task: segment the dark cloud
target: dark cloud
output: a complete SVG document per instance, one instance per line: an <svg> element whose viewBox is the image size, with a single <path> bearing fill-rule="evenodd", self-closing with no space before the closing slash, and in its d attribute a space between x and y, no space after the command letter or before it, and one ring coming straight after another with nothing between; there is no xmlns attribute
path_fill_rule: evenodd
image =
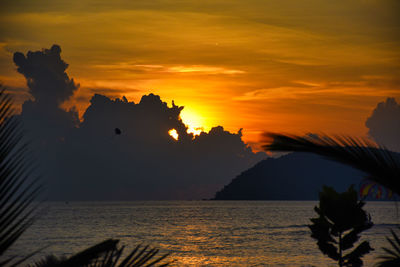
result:
<svg viewBox="0 0 400 267"><path fill-rule="evenodd" d="M29 92L33 99L25 101L22 106L22 111L21 115L24 121L26 128L30 130L33 139L37 140L41 143L46 143L51 144L55 141L64 138L64 135L79 123L79 119L78 112L73 108L68 111L61 109L60 105L71 97L78 88L73 79L70 79L65 71L69 65L60 58L61 49L58 45L54 45L49 49L45 49L35 52L29 51L26 56L19 52L14 53L13 59L19 73L23 74L27 81Z"/></svg>
<svg viewBox="0 0 400 267"><path fill-rule="evenodd" d="M42 171L49 181L49 199L74 200L122 200L145 199L198 199L212 197L217 190L227 183L240 172L250 167L267 156L263 153L255 153L241 140L241 130L236 133L230 133L220 126L212 128L209 132L196 137L187 133L187 128L179 116L183 108L174 104L170 106L157 95L151 94L143 96L139 103L130 102L125 97L113 99L97 93L91 98L89 106L83 114L83 120L79 122L76 110L65 111L59 107L61 103L69 98L74 92L69 85L74 84L65 72L66 65L59 57L60 48L39 52L29 52L26 58L20 53L15 54L15 62L28 81L34 99L24 103L21 115L28 131L34 137L37 154L41 161ZM45 62L61 62L64 67L47 75L50 65ZM174 128L180 136L175 141L167 132ZM34 54L36 64L26 64ZM115 128L120 129L121 134L115 134ZM61 69L64 82L60 82ZM55 54L56 60L49 54ZM45 92L53 96L48 97Z"/></svg>
<svg viewBox="0 0 400 267"><path fill-rule="evenodd" d="M380 102L377 106L373 111L370 117L366 120L366 125L369 130L369 134L376 142L385 146L390 149L396 151L400 151L400 106L394 98L387 98L385 102Z"/></svg>
<svg viewBox="0 0 400 267"><path fill-rule="evenodd" d="M14 53L14 63L18 66L17 71L25 76L31 94L35 99L35 101L45 103L48 105L59 105L63 102L69 99L78 88L73 79L69 78L65 71L68 66L60 57L61 49L59 45L54 45L49 49L44 49L40 51L33 52L29 51L26 56L20 52Z"/></svg>
<svg viewBox="0 0 400 267"><path fill-rule="evenodd" d="M100 95L95 95L91 100L91 104L83 116L83 120L79 128L75 130L74 135L66 139L66 144L69 149L67 157L74 158L76 168L67 170L72 172L70 177L78 177L75 185L71 188L79 188L91 193L93 198L152 199L198 199L210 197L221 186L229 181L234 175L251 166L264 157L263 153L255 154L241 141L241 133L232 134L226 131L221 127L215 127L208 133L203 133L195 138L186 132L186 127L180 119L179 114L183 108L175 105L170 107L157 96L152 94L141 97L141 101L136 104L125 99L113 99ZM167 132L175 128L179 135L178 140L172 139ZM121 129L121 135L115 135L115 128Z"/></svg>

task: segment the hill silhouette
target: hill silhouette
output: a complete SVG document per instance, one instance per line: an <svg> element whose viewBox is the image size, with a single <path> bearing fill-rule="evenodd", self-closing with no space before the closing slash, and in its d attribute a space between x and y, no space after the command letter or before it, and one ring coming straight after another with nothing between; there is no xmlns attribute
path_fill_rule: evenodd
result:
<svg viewBox="0 0 400 267"><path fill-rule="evenodd" d="M269 158L261 161L251 168L243 172L235 178L227 185L215 194L214 200L318 200L318 193L324 185L332 186L338 191L345 191L351 184L355 184L357 188L365 174L342 164L330 161L313 154L296 152L277 158Z"/></svg>

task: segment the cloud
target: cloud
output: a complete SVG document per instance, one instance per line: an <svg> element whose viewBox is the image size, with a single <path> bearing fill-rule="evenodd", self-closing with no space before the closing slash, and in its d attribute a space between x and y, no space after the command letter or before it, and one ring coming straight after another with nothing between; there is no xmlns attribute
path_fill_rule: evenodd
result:
<svg viewBox="0 0 400 267"><path fill-rule="evenodd" d="M392 150L400 152L400 105L396 102L395 98L387 98L385 102L378 103L376 107L373 111L371 115L367 120L365 124L369 130L368 134L378 143L383 145Z"/></svg>
<svg viewBox="0 0 400 267"><path fill-rule="evenodd" d="M61 108L60 105L69 99L79 87L72 78L71 80L65 71L68 66L60 57L61 49L58 45L54 45L49 49L44 49L40 51L33 52L29 51L26 56L19 52L14 53L14 63L18 66L17 71L25 77L29 89L29 93L33 98L23 102L21 116L27 129L36 129L31 131L32 137L41 143L45 143L50 146L54 141L64 137L62 136L80 123L78 113L74 107L67 111Z"/></svg>
<svg viewBox="0 0 400 267"><path fill-rule="evenodd" d="M208 117L215 125L223 119L224 125L230 129L236 127L273 129L277 131L315 131L334 132L360 135L365 132L365 109L387 96L400 97L398 74L400 58L397 9L400 1L394 6L387 1L368 1L362 0L337 2L308 0L282 5L281 1L235 1L235 5L223 0L207 1L200 6L195 0L183 1L172 0L164 1L106 1L99 6L94 0L71 2L23 0L23 4L19 1L7 1L0 20L3 44L0 53L0 75L14 78L17 74L9 64L10 52L23 51L57 40L62 43L63 53L68 50L68 62L73 66L81 84L88 87L134 88L140 90L142 95L152 89L164 99L176 99L187 105L199 103L198 99L194 100L193 95L201 96L203 113L208 112ZM185 68L196 66L218 67L227 70L242 70L246 73L234 75L213 75L203 72L166 72L164 68L181 66ZM299 80L322 85L309 88L310 94L296 94L298 87L290 82ZM293 87L274 90L245 95L249 90L274 88ZM125 96L136 100L141 94L133 93ZM88 106L79 101L77 105L82 112ZM239 96L250 101L230 101ZM120 94L104 93L108 96L121 97ZM17 85L12 82L3 81L5 85ZM325 87L331 91L319 91L320 87ZM376 79L383 74L387 79ZM86 103L90 98L85 93ZM374 75L375 79L365 79ZM211 90L219 94L210 94Z"/></svg>
<svg viewBox="0 0 400 267"><path fill-rule="evenodd" d="M189 134L179 115L183 108L175 105L169 106L158 96L151 94L143 96L139 103L130 102L125 98L114 100L102 95L96 94L92 98L79 127L74 129L71 135L66 135L62 143L57 144L57 169L52 170L56 176L64 178L56 185L59 189L58 195L66 198L91 199L198 199L211 197L219 187L225 184L235 175L248 168L264 157L264 153L255 154L241 139L241 132L233 133L226 131L220 126L212 128L208 133L203 133L195 137ZM180 137L175 141L167 132L174 128ZM114 128L121 129L121 135L115 135Z"/></svg>
<svg viewBox="0 0 400 267"><path fill-rule="evenodd" d="M246 92L239 96L233 98L233 100L242 101L254 101L258 100L279 99L289 99L306 98L322 92L330 92L326 89L314 89L315 86L305 86L303 83L301 86L295 85L297 86L283 86L279 87L267 88L258 89Z"/></svg>
<svg viewBox="0 0 400 267"><path fill-rule="evenodd" d="M65 71L68 66L60 57L61 49L59 45L54 45L49 49L45 49L41 51L32 52L28 52L26 57L21 52L14 53L14 63L18 66L17 71L22 74L26 78L30 93L36 100L34 101L54 104L58 105L67 100L72 96L74 92L78 89L79 85L75 84L74 80L69 78Z"/></svg>
<svg viewBox="0 0 400 267"><path fill-rule="evenodd" d="M244 71L240 70L221 68L223 67L203 66L198 66L194 65L196 66L173 66L166 69L167 72L178 73L186 73L195 72L209 74L226 74L230 75L237 74L241 74L245 73Z"/></svg>
<svg viewBox="0 0 400 267"><path fill-rule="evenodd" d="M15 54L16 62L30 85L30 92L35 99L24 102L21 116L27 130L33 138L36 152L41 163L41 170L48 179L49 199L70 200L124 200L147 199L199 199L212 197L216 191L239 173L266 157L265 153L255 153L242 140L242 130L232 134L220 126L212 128L208 133L204 132L197 136L187 133L187 127L179 116L184 107L175 104L169 105L161 100L160 96L152 94L144 95L137 104L124 97L115 99L99 94L94 94L80 121L74 109L66 111L61 108L63 102L73 95L77 87L68 86L74 83L65 72L67 64L59 58L60 48L51 49L40 52L28 52L27 57L20 53ZM175 129L179 136L177 141L168 134L171 129ZM50 71L48 66L54 66L55 61L59 63L58 71ZM115 134L115 128L120 129L121 134ZM31 55L35 55L33 64Z"/></svg>
<svg viewBox="0 0 400 267"><path fill-rule="evenodd" d="M124 94L128 90L131 92L135 92L139 91L138 89L128 88L130 89L124 88L120 88L102 87L85 87L85 91L89 91L91 93L98 94L102 94L111 95L109 94L116 95L120 95Z"/></svg>
<svg viewBox="0 0 400 267"><path fill-rule="evenodd" d="M221 74L228 75L241 74L245 73L245 71L234 69L229 69L227 68L208 65L189 65L169 66L150 64L138 64L123 62L119 62L121 63L112 64L94 65L95 68L113 71L123 71L137 73L143 73L147 72L156 73L190 73L211 74L216 75Z"/></svg>

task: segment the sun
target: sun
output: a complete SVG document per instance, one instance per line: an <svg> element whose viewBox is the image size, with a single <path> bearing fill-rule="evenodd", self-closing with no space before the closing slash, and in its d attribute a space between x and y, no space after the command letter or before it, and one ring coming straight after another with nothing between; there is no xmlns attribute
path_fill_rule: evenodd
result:
<svg viewBox="0 0 400 267"><path fill-rule="evenodd" d="M192 134L195 136L198 135L207 130L205 127L206 126L204 117L200 116L199 113L196 112L192 109L188 109L185 107L180 114L180 118L181 118L183 123L187 126L187 133ZM177 140L179 139L179 135L176 129L172 129L168 131L168 133L173 139Z"/></svg>
<svg viewBox="0 0 400 267"><path fill-rule="evenodd" d="M194 111L190 109L183 109L180 115L181 118L183 122L188 128L187 133L191 133L194 135L200 135L201 131L202 132L206 130L204 129L205 123L204 118Z"/></svg>
<svg viewBox="0 0 400 267"><path fill-rule="evenodd" d="M168 131L169 134L173 139L178 140L179 136L179 135L176 130L177 129L172 129Z"/></svg>

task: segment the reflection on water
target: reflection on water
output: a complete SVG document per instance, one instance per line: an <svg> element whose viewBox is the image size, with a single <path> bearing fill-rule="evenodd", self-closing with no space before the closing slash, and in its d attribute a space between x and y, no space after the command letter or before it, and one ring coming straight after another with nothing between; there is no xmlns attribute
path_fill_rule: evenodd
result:
<svg viewBox="0 0 400 267"><path fill-rule="evenodd" d="M130 249L139 243L145 243L161 248L162 252L172 252L177 266L325 266L330 265L335 266L334 262L321 254L307 227L310 217L317 217L313 209L317 202L271 201L167 201L165 202L92 202L48 203L41 217L21 238L12 249L11 253L22 255L39 247L51 245L41 256L51 253L59 256L67 255L109 238L117 238ZM375 226L362 235L362 240L370 240L372 245L376 250L365 258L366 266L372 266L382 246L387 244L384 238L389 233L389 229L399 222L395 204L390 202L369 202L365 207L371 214Z"/></svg>

